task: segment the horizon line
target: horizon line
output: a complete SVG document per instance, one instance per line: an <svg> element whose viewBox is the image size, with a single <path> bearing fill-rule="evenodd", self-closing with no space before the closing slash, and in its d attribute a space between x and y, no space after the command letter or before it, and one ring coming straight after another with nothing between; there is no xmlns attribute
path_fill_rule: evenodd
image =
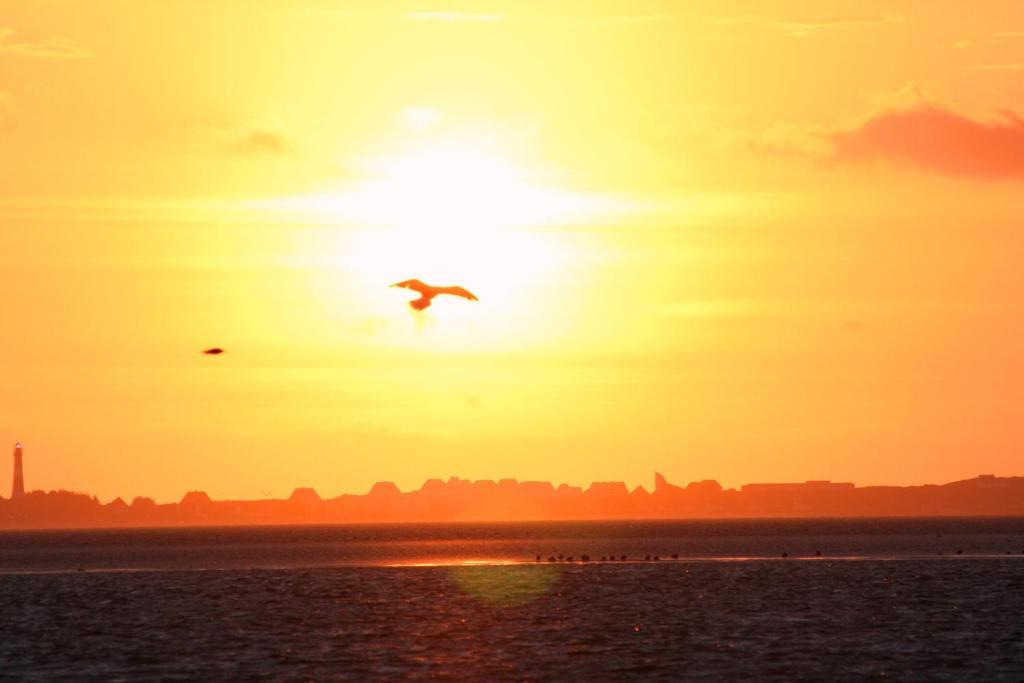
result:
<svg viewBox="0 0 1024 683"><path fill-rule="evenodd" d="M200 495L212 501L231 502L286 501L309 491L321 500L334 500L346 497L361 497L375 495L408 495L424 492L429 494L431 488L456 485L506 487L521 486L550 488L553 493L564 491L584 494L614 487L628 495L651 495L659 490L659 485L670 490L684 490L697 486L714 486L721 492L741 492L752 489L790 487L824 487L855 490L878 488L905 489L940 486L975 480L1003 480L1024 478L1024 474L1006 475L983 473L967 478L938 483L933 482L901 485L893 484L871 484L862 486L852 482L838 482L827 479L809 479L802 481L755 481L728 488L722 487L716 479L693 480L683 485L670 483L660 472L654 471L654 487L649 489L641 483L631 488L623 480L591 480L588 487L562 482L556 484L549 480L521 480L511 477L496 479L464 479L452 474L446 479L430 476L417 488L402 491L392 480L378 480L364 493L343 492L323 499L315 486L297 485L284 497L267 495L261 498L211 498L204 488L188 489L179 499L158 503L154 497L140 495L132 496L132 500L140 499L153 501L160 505L178 504L191 496ZM68 492L100 500L96 494L70 489L27 489L23 495ZM115 495L107 504L126 499L120 495ZM11 501L17 497L0 495L0 500Z"/></svg>

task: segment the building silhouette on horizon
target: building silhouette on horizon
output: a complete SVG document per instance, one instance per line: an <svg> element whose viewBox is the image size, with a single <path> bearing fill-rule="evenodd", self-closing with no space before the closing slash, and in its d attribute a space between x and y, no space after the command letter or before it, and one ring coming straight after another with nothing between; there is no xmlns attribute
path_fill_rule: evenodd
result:
<svg viewBox="0 0 1024 683"><path fill-rule="evenodd" d="M14 461L13 468L13 479L12 483L11 500L23 497L25 493L24 485L23 464L23 448L21 443L17 442L14 447L13 457Z"/></svg>
<svg viewBox="0 0 1024 683"><path fill-rule="evenodd" d="M89 494L65 490L24 492L22 449L20 442L14 449L14 478L11 500L0 498L0 529L228 525L498 522L617 520L915 517L1024 516L1024 476L1004 477L988 474L938 485L856 487L853 483L813 480L801 483L755 483L727 489L714 480L695 481L684 486L672 484L656 472L653 492L640 485L631 489L623 482L593 481L588 488L544 481L442 479L429 479L417 490L402 491L394 482L378 482L366 493L322 498L313 488L298 488L287 498L248 500L215 500L202 490L189 491L179 502L158 503L151 498L136 497L129 504L119 497L105 504Z"/></svg>

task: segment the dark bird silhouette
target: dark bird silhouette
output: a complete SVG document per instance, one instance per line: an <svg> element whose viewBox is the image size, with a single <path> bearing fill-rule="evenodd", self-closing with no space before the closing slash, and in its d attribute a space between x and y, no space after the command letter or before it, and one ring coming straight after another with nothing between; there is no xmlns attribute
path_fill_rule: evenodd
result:
<svg viewBox="0 0 1024 683"><path fill-rule="evenodd" d="M437 296L443 294L458 296L471 301L479 300L473 293L460 286L452 286L440 287L428 285L417 279L409 279L390 286L413 290L420 294L420 298L410 301L409 305L416 310L423 310L431 305L432 299Z"/></svg>
<svg viewBox="0 0 1024 683"><path fill-rule="evenodd" d="M209 348L202 351L203 354L208 355L219 355L225 353L224 349L217 347L212 347L214 348Z"/></svg>

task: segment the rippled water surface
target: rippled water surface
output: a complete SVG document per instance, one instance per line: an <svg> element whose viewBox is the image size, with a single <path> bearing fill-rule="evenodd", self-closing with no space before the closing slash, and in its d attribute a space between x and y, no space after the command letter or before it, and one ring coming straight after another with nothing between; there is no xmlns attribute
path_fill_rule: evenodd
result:
<svg viewBox="0 0 1024 683"><path fill-rule="evenodd" d="M431 677L489 680L740 678L1022 680L1024 668L1024 521L1003 519L881 522L773 522L511 525L468 525L460 527L351 527L0 534L0 658L0 678L353 679ZM630 560L598 561L614 552ZM546 561L560 552L575 561Z"/></svg>

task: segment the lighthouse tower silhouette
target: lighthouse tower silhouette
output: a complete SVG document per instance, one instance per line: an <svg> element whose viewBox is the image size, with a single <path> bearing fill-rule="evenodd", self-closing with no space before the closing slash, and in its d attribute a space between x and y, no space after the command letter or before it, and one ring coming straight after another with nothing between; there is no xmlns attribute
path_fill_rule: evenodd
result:
<svg viewBox="0 0 1024 683"><path fill-rule="evenodd" d="M24 489L23 464L22 460L23 454L22 443L16 442L14 449L14 463L12 491L11 496L12 500L23 497L25 492Z"/></svg>

